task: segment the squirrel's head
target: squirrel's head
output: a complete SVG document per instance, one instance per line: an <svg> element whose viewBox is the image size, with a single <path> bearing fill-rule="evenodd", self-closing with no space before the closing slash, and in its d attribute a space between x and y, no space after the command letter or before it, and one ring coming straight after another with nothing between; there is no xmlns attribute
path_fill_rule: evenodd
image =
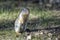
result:
<svg viewBox="0 0 60 40"><path fill-rule="evenodd" d="M22 10L23 14L29 14L29 12L30 12L28 8L23 8Z"/></svg>

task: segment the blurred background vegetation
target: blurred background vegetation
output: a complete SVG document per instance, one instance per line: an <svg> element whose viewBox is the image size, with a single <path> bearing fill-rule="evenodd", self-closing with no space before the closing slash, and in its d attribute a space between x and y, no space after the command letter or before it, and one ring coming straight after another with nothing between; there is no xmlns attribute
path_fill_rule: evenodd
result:
<svg viewBox="0 0 60 40"><path fill-rule="evenodd" d="M30 17L29 20L30 20L30 22L31 22L32 19L34 21L32 18L34 18L35 19L35 21L41 22L39 23L39 27L42 26L44 27L44 26L49 26L53 24L54 25L58 24L59 25L60 23L59 23L59 15L60 15L59 13L60 13L59 11L59 7L60 7L60 0L0 0L0 19L1 21L0 22L1 25L0 25L0 28L7 28L8 27L9 28L9 27L14 27L14 22L15 20L18 17L20 11L21 11L22 8L26 7L30 9ZM28 26L31 25L31 23L29 23L29 25ZM33 25L34 23L32 23ZM35 23L36 24L36 22ZM56 20L57 20L57 21ZM36 26L36 25L35 26ZM37 26L38 26L38 25Z"/></svg>
<svg viewBox="0 0 60 40"><path fill-rule="evenodd" d="M2 36L1 37L2 39L0 40L4 39L4 36L6 39L8 38L9 40L8 36L9 38L9 35L10 37L12 33L12 37L10 38L14 37L14 30L13 32L14 28L14 23L19 14L20 11L21 13L21 8L22 10L25 6L26 7L30 9L30 15L29 19L28 26L27 28L32 29L37 29L35 28L40 29L45 28L49 27L47 28L55 27L59 27L60 25L60 0L0 0L0 33ZM5 36L7 36L6 38ZM13 38L12 40L14 40Z"/></svg>

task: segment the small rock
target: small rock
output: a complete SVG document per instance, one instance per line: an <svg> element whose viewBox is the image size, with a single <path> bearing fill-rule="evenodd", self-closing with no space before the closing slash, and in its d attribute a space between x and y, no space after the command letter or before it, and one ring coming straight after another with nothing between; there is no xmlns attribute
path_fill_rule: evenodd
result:
<svg viewBox="0 0 60 40"><path fill-rule="evenodd" d="M51 38L48 38L48 40L51 40Z"/></svg>
<svg viewBox="0 0 60 40"><path fill-rule="evenodd" d="M52 33L48 33L48 36L51 37L52 35Z"/></svg>
<svg viewBox="0 0 60 40"><path fill-rule="evenodd" d="M58 40L58 38L55 39Z"/></svg>
<svg viewBox="0 0 60 40"><path fill-rule="evenodd" d="M31 34L27 34L26 39L27 40L31 40Z"/></svg>

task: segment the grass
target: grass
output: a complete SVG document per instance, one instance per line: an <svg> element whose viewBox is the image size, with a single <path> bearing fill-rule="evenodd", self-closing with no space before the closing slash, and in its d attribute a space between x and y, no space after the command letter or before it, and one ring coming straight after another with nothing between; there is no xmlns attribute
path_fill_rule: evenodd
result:
<svg viewBox="0 0 60 40"><path fill-rule="evenodd" d="M52 27L53 26L59 25L60 24L59 21L60 19L57 17L60 17L59 14L60 16L59 12L60 14L60 12L47 10L48 11L41 10L36 8L34 9L30 9L30 13L29 22L31 22L31 24L28 24L28 28L31 28L29 29L34 28L32 29L37 28L42 28L43 27L44 28L50 26ZM13 40L17 40L15 39L14 26L14 22L17 17L18 17L19 13L21 10L22 9L15 9L7 10L1 9L0 12L0 29L1 27L0 34L0 40L4 40L2 39L6 40L10 40L9 39ZM41 38L44 38L44 34L43 36L39 35L41 36L37 38L38 37L32 37L32 40L38 40L36 39L40 40L44 40ZM47 34L45 38L48 38ZM55 14L55 12L56 12L56 13ZM57 15L57 13L58 13L58 14ZM57 21L56 22L56 20L57 20ZM55 36L54 35L54 37L55 37Z"/></svg>
<svg viewBox="0 0 60 40"><path fill-rule="evenodd" d="M18 17L19 13L23 7L16 8L15 5L16 7L15 3L16 5L15 1L13 4L10 0L10 2L1 2L0 4L1 8L0 9L0 40L16 40L14 29L14 22L16 19ZM60 12L59 11L51 10L42 10L38 7L36 6L38 5L34 5L32 4L33 7L30 7L29 7L30 5L31 6L31 4L29 4L29 6L28 5L29 9L30 9L30 14L29 18L28 27L30 29L37 29L35 28L39 29L49 27L56 27L60 25ZM49 37L48 36L44 34L45 35L39 35L39 38L38 36L34 37L36 36L32 36L32 40L44 40L44 39L48 40ZM9 7L7 9L6 5L8 6L12 6L10 10ZM23 39L23 37L22 35L24 35L23 33L20 38L21 38L21 40ZM53 36L52 35L53 39L58 36ZM24 6L24 2L23 5L21 6ZM9 4L7 4L7 3L8 3ZM12 4L11 5L11 3L12 3Z"/></svg>

